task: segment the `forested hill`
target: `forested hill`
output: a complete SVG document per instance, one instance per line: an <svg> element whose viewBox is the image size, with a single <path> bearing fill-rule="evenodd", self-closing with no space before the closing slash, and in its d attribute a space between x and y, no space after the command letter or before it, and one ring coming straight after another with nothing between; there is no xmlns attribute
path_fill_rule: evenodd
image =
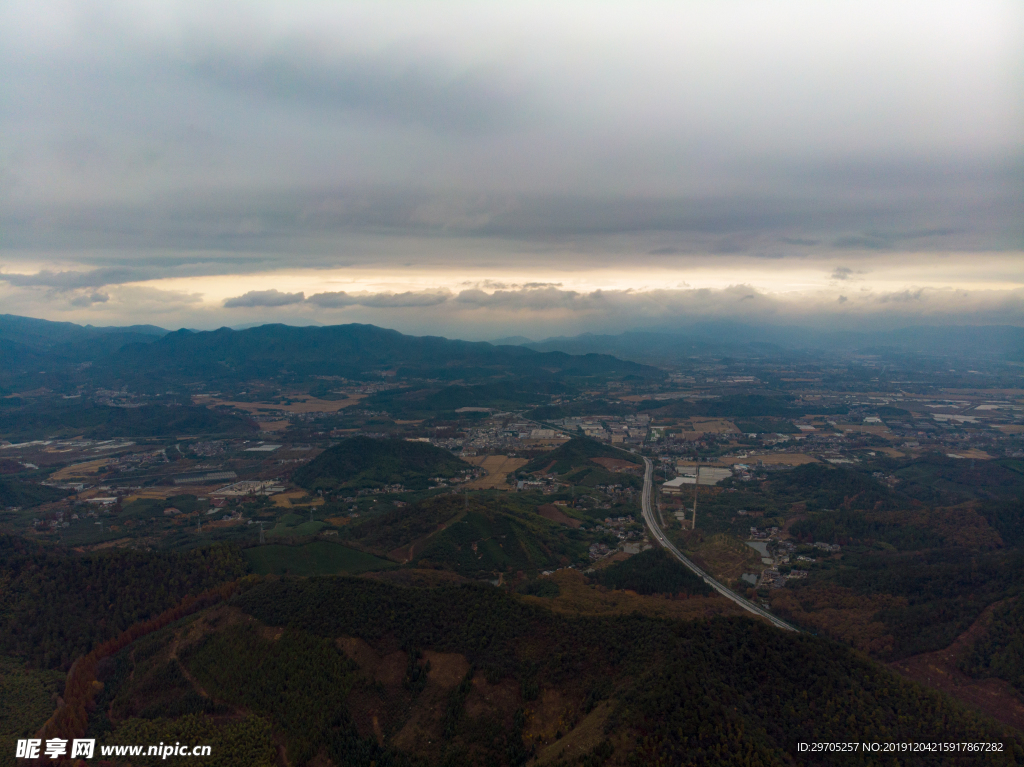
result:
<svg viewBox="0 0 1024 767"><path fill-rule="evenodd" d="M244 434L257 431L258 427L254 421L241 415L216 411L203 407L177 403L163 404L149 404L133 408L112 407L81 399L34 399L16 397L4 399L0 411L0 437L14 441L56 436L82 435L89 439L129 438L201 433L212 434Z"/></svg>
<svg viewBox="0 0 1024 767"><path fill-rule="evenodd" d="M398 484L414 489L426 488L431 477L449 478L472 467L445 450L427 443L393 439L374 439L366 437L353 437L342 441L324 452L311 462L297 470L291 478L294 482L311 490L362 489Z"/></svg>
<svg viewBox="0 0 1024 767"><path fill-rule="evenodd" d="M1001 744L998 752L900 754L901 765L1010 765L1024 762L1020 735L968 712L944 697L898 677L892 671L836 643L808 635L791 635L749 618L673 622L639 615L593 618L562 617L487 586L466 585L411 589L365 579L322 578L265 580L234 598L233 605L256 620L241 622L217 607L187 626L170 626L117 657L91 717L91 731L102 743L172 741L188 728L210 731L206 742L227 740L235 724L224 716L218 732L212 702L195 694L192 680L225 710L245 710L265 720L288 763L296 765L490 765L510 767L532 763L615 767L631 765L862 765L891 763L870 752L803 754L799 742L887 743L984 742ZM270 766L275 753L269 752L251 764ZM186 711L202 715L172 720Z"/></svg>
<svg viewBox="0 0 1024 767"><path fill-rule="evenodd" d="M435 378L462 379L469 372L511 372L534 375L559 373L565 375L626 374L657 376L661 372L649 367L598 354L574 356L558 352L542 353L516 346L497 346L428 336L416 337L370 325L351 324L325 327L294 327L282 325L267 325L239 331L224 328L210 332L176 331L151 344L133 345L121 349L111 360L118 364L135 365L147 370L174 369L184 364L201 365L222 374L232 372L240 376L258 377L279 374L283 367L298 375L310 373L359 377L385 370L395 370L400 377L405 374Z"/></svg>
<svg viewBox="0 0 1024 767"><path fill-rule="evenodd" d="M529 472L545 470L549 473L563 474L574 468L591 465L591 458L612 458L639 465L641 460L623 450L611 446L589 437L574 437L570 441L551 451L539 456L523 467L522 471Z"/></svg>

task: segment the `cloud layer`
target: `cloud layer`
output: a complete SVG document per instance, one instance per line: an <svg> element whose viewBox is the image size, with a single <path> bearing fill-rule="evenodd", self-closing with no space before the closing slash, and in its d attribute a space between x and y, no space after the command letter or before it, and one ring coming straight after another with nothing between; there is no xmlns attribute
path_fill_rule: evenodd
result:
<svg viewBox="0 0 1024 767"><path fill-rule="evenodd" d="M294 312L308 322L362 312L384 325L417 317L471 333L478 314L543 313L551 323L597 322L603 311L625 325L644 321L656 307L703 307L694 294L660 294L667 285L708 289L720 312L746 312L748 306L791 306L798 296L816 311L843 321L863 313L901 315L899 296L923 289L929 315L982 311L955 298L963 288L992 315L1014 319L1012 299L1024 278L1006 265L1024 256L1024 47L1024 8L1013 0L883 2L879 0L595 4L579 2L259 3L245 10L221 0L87 3L15 0L0 9L0 298L24 313L63 319L173 317L192 327ZM562 287L504 289L496 283L563 282ZM732 301L732 285L750 285L752 298ZM758 263L778 264L777 278L763 277Z"/></svg>

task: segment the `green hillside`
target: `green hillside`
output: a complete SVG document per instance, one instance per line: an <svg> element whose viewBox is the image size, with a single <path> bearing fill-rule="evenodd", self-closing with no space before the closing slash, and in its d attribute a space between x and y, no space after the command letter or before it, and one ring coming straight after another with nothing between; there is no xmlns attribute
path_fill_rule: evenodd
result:
<svg viewBox="0 0 1024 767"><path fill-rule="evenodd" d="M447 451L425 443L391 439L374 439L366 437L353 437L342 441L324 452L311 462L294 472L291 479L301 486L311 490L329 490L373 488L393 484L402 484L411 489L426 489L430 478L438 476L450 478L472 467Z"/></svg>
<svg viewBox="0 0 1024 767"><path fill-rule="evenodd" d="M500 410L516 410L547 401L551 394L563 394L568 388L560 382L533 378L517 378L512 380L476 385L454 385L441 388L433 387L416 387L377 393L366 399L362 404L374 410L384 410L393 415L402 415L406 417L435 415L465 407L482 407Z"/></svg>
<svg viewBox="0 0 1024 767"><path fill-rule="evenodd" d="M125 408L100 405L88 400L65 400L61 398L29 400L15 407L4 407L0 412L0 437L12 440L26 440L59 435L63 436L82 435L90 439L102 439L171 436L185 434L242 434L256 432L259 428L250 418L219 412L203 407L176 403L168 405L150 404L135 408Z"/></svg>
<svg viewBox="0 0 1024 767"><path fill-rule="evenodd" d="M712 589L698 577L662 548L652 548L601 570L593 576L597 581L608 588L633 590L640 594L672 594L711 595Z"/></svg>
<svg viewBox="0 0 1024 767"><path fill-rule="evenodd" d="M413 563L419 566L445 567L472 578L502 572L533 571L573 563L586 565L590 539L584 532L570 529L541 517L530 500L514 493L494 496L476 496L466 500L448 495L432 498L402 509L395 510L361 524L346 527L342 532L344 539L381 555L416 543L411 555Z"/></svg>
<svg viewBox="0 0 1024 767"><path fill-rule="evenodd" d="M253 571L258 574L296 575L301 576L337 574L341 573L352 574L395 567L394 563L371 554L326 541L314 541L300 546L280 545L267 545L245 549L243 553Z"/></svg>
<svg viewBox="0 0 1024 767"><path fill-rule="evenodd" d="M69 491L53 488L9 478L0 478L0 512L6 507L21 507L26 508L52 501L58 500L68 495Z"/></svg>
<svg viewBox="0 0 1024 767"><path fill-rule="evenodd" d="M154 634L119 655L90 720L90 733L103 743L132 742L126 736L145 733L144 742L171 741L187 728L221 744L244 718L217 715L235 711L256 715L268 729L238 739L252 764L270 765L274 756L257 750L261 737L281 745L278 759L293 765L524 765L537 755L550 762L562 747L564 765L853 765L888 764L872 752L819 753L809 760L797 743L996 742L1003 750L984 754L984 764L1005 765L1024 763L1024 737L968 712L943 696L905 680L883 666L826 639L781 632L747 617L675 622L638 615L597 618L562 617L489 586L465 585L422 589L347 577L266 580L235 597L231 604L258 622L241 621L219 607ZM900 754L899 764L930 765L978 764L975 754ZM196 685L218 703L196 695Z"/></svg>
<svg viewBox="0 0 1024 767"><path fill-rule="evenodd" d="M536 457L522 468L523 473L545 470L549 473L564 474L575 468L596 466L590 459L601 457L613 458L627 461L642 466L641 459L631 454L588 437L576 437L554 450Z"/></svg>
<svg viewBox="0 0 1024 767"><path fill-rule="evenodd" d="M462 574L470 576L482 573L527 571L559 566L569 563L585 563L588 543L579 536L573 536L538 516L532 519L524 515L485 509L469 511L461 518L436 535L417 553L416 562L420 564L442 564Z"/></svg>

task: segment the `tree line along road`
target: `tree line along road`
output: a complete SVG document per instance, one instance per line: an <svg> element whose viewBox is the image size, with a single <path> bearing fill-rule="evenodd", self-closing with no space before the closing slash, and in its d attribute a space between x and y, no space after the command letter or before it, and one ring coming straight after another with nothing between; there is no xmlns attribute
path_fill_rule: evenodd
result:
<svg viewBox="0 0 1024 767"><path fill-rule="evenodd" d="M745 598L740 596L714 578L680 552L670 541L658 525L653 512L651 502L653 491L653 463L649 458L642 456L645 464L645 473L642 497L642 515L656 542L668 551L718 593L734 602L744 609L764 618L777 627L789 631L800 631L791 625Z"/></svg>

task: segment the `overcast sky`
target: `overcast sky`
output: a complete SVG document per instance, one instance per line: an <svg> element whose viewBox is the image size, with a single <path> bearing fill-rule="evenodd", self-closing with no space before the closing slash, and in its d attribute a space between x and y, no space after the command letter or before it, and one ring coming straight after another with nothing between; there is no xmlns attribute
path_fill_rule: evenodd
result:
<svg viewBox="0 0 1024 767"><path fill-rule="evenodd" d="M271 322L298 324L368 322L401 330L478 339L674 326L711 316L763 322L852 326L1024 322L1024 5L1018 1L726 0L583 2L151 2L6 0L0 14L0 312L103 325L139 323L204 328Z"/></svg>

